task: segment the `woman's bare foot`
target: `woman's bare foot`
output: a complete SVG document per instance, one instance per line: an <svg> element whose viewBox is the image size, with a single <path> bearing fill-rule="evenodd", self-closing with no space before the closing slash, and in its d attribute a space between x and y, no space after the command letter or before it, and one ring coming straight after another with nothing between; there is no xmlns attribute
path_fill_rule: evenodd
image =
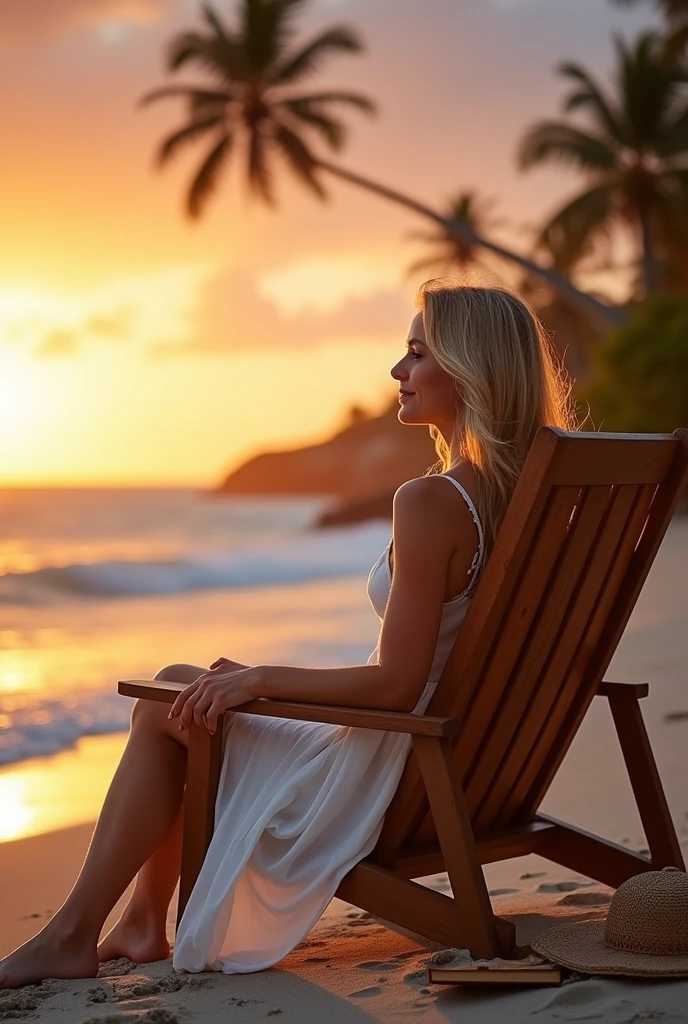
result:
<svg viewBox="0 0 688 1024"><path fill-rule="evenodd" d="M38 983L47 978L58 978L67 979L96 977L99 964L95 948L89 951L82 938L59 937L52 933L49 925L31 939L0 962L0 988L16 988L27 984Z"/></svg>
<svg viewBox="0 0 688 1024"><path fill-rule="evenodd" d="M129 918L123 916L98 945L98 958L100 962L125 957L136 963L148 963L169 958L170 954L170 946L163 927L149 920Z"/></svg>

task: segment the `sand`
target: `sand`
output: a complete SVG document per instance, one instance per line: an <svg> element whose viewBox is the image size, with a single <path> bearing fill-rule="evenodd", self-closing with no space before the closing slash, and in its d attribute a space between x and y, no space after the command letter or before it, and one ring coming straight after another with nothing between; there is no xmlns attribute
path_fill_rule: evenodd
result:
<svg viewBox="0 0 688 1024"><path fill-rule="evenodd" d="M593 978L571 980L561 987L479 992L427 984L427 967L440 948L394 929L336 899L302 944L274 968L251 975L176 975L169 961L139 966L123 960L103 965L98 979L48 982L0 994L0 1021L40 1021L50 1024L212 1024L221 1021L251 1022L273 1017L286 1024L423 1020L477 1024L546 1024L565 1021L601 1021L610 1024L639 1024L646 1021L688 1022L688 978L675 981ZM688 695L686 688L688 657L688 519L673 522L606 678L614 680L645 680L651 682L651 696L641 704L683 851L688 858ZM604 700L596 701L544 804L544 810L640 850L645 841ZM0 844L0 957L35 933L57 908L70 889L86 850L93 826L80 826ZM518 944L524 945L548 927L561 921L603 919L613 891L532 855L485 868L495 912L516 922ZM441 891L448 891L446 875L424 880Z"/></svg>
<svg viewBox="0 0 688 1024"><path fill-rule="evenodd" d="M427 984L427 967L441 947L397 930L336 899L302 944L273 969L250 975L228 976L220 974L176 975L169 960L141 966L121 959L102 965L98 978L73 981L51 980L15 991L0 992L0 1022L39 1021L51 1024L214 1024L218 1021L254 1022L273 1017L294 1024L417 1020L504 1024L595 1020L638 1024L642 1021L688 1022L688 979L675 981L590 978L571 981L559 988L477 992ZM92 826L77 827L0 845L0 877L4 879L0 931L0 956L33 934L49 918L68 891L88 844ZM490 889L495 910L516 923L518 944L524 945L549 926L564 921L603 918L613 893L608 888L534 858L522 858L508 866L488 866L487 873L512 883ZM424 880L441 891L449 890L446 876L440 875ZM168 935L174 935L171 909ZM541 870L520 870L527 865Z"/></svg>

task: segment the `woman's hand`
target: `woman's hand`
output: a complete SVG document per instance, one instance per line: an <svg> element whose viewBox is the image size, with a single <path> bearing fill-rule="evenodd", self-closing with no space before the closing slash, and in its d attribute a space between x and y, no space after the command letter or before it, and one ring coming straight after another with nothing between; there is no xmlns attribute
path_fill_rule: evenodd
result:
<svg viewBox="0 0 688 1024"><path fill-rule="evenodd" d="M242 667L225 671L212 670L202 675L179 694L168 715L169 719L179 718L180 730L188 729L192 718L199 725L205 726L211 735L216 732L219 715L225 711L254 699L257 695L256 691L260 678L260 667Z"/></svg>
<svg viewBox="0 0 688 1024"><path fill-rule="evenodd" d="M213 671L220 669L227 672L250 667L247 665L233 661L224 657L220 657L210 665L210 670Z"/></svg>

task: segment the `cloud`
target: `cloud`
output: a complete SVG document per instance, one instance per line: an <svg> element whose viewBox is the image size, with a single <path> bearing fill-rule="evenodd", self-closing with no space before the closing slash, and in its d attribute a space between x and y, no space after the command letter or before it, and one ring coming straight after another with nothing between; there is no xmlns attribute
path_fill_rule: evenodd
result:
<svg viewBox="0 0 688 1024"><path fill-rule="evenodd" d="M356 296L345 299L336 309L302 309L297 315L286 315L259 291L259 285L249 272L235 269L213 276L200 288L196 305L189 313L187 339L179 343L158 343L149 349L150 354L157 357L209 355L228 355L260 349L284 349L287 345L312 346L336 340L376 336L389 337L397 333L404 336L414 311L412 303L401 288L384 288L366 296Z"/></svg>
<svg viewBox="0 0 688 1024"><path fill-rule="evenodd" d="M51 327L45 328L33 350L38 357L59 357L75 355L84 345L98 339L107 340L121 340L131 333L137 311L130 305L107 311L93 313L71 327Z"/></svg>
<svg viewBox="0 0 688 1024"><path fill-rule="evenodd" d="M173 0L0 0L0 42L32 42L54 37L76 28L95 26L110 22L120 22L138 24L149 24L160 20L173 4Z"/></svg>
<svg viewBox="0 0 688 1024"><path fill-rule="evenodd" d="M77 332L64 329L56 329L47 332L35 350L35 354L41 358L49 358L75 355L79 348L79 337Z"/></svg>

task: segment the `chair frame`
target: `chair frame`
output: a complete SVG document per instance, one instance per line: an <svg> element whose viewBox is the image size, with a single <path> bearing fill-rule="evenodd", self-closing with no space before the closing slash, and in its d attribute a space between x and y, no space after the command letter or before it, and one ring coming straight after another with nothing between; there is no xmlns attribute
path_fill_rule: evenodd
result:
<svg viewBox="0 0 688 1024"><path fill-rule="evenodd" d="M534 853L613 887L640 872L668 866L686 869L638 701L649 694L648 684L602 681L688 478L688 429L660 436L570 433L549 427L538 432L468 614L426 715L257 699L231 711L408 734L412 751L374 851L344 877L335 895L377 916L443 945L468 948L477 958L509 955L515 944L514 925L493 912L482 868L487 863ZM581 570L584 587L598 567L600 591L575 655L586 658L581 677L572 684L566 675L558 693L576 697L562 713L559 734L543 726L531 739L544 750L520 796L501 793L503 809L486 814L492 790L476 804L481 763L471 778L458 762L472 735L465 730L477 705L466 703L469 679L479 693L488 644L493 650L497 617L528 584L523 582L529 548L558 514L552 487L581 491L577 501L581 539L596 507L606 543L616 528L622 537L612 548L602 569L606 547L591 548L598 562ZM607 699L647 841L648 857L540 812L538 808L594 696ZM182 915L211 840L222 755L222 727L213 736L192 721L189 736L183 843L177 926ZM163 680L124 680L117 685L122 695L172 703L185 685ZM412 879L447 871L454 898L427 888ZM554 597L540 614L541 629L561 637ZM557 573L565 574L577 551L574 538L556 554ZM522 680L534 678L535 662L522 666L523 653L514 639ZM505 787L496 767L503 753L491 762L497 789ZM480 757L492 739L486 733L477 741ZM509 700L519 700L523 686L504 691ZM612 497L601 505L599 490L610 486ZM545 669L555 664L555 655L540 654ZM532 717L535 695L521 713Z"/></svg>

